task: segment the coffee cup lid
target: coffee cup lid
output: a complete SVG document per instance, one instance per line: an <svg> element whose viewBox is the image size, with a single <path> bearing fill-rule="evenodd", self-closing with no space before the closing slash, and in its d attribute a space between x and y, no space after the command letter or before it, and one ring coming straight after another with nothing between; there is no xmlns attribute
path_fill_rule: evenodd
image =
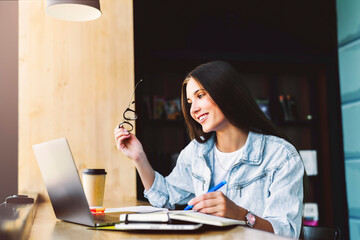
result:
<svg viewBox="0 0 360 240"><path fill-rule="evenodd" d="M95 175L102 175L107 174L105 170L106 169L84 169L82 173L84 174Z"/></svg>

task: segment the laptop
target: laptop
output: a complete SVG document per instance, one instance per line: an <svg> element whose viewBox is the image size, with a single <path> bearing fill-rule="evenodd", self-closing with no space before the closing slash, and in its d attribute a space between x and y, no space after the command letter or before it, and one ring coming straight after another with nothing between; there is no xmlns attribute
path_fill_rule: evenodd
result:
<svg viewBox="0 0 360 240"><path fill-rule="evenodd" d="M68 142L66 138L61 138L34 145L33 150L46 186L49 197L57 219L65 221L93 227L99 227L118 224L117 229L120 230L195 230L201 227L203 224L188 223L156 224L144 223L146 224L130 223L120 223L119 218L120 214L111 213L93 214L90 210L80 179Z"/></svg>
<svg viewBox="0 0 360 240"><path fill-rule="evenodd" d="M33 146L33 150L46 186L48 194L56 216L58 219L69 222L90 226L100 226L113 225L120 222L119 219L119 215L105 213L97 214L93 214L90 210L80 179L68 142L66 138L61 138L54 140L34 145Z"/></svg>

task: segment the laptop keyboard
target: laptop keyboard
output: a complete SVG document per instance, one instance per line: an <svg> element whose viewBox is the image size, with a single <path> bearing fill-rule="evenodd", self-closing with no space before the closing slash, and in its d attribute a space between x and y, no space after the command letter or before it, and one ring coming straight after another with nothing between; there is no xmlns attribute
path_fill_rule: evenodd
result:
<svg viewBox="0 0 360 240"><path fill-rule="evenodd" d="M108 214L93 214L94 221L97 223L116 223L120 222L119 217L119 216L112 215Z"/></svg>

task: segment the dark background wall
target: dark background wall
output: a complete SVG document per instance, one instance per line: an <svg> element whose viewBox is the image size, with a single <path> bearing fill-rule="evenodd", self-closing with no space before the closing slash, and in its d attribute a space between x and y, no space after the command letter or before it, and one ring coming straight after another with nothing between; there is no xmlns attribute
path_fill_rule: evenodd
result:
<svg viewBox="0 0 360 240"><path fill-rule="evenodd" d="M146 50L176 50L199 51L231 51L243 54L256 54L278 56L299 56L303 55L310 56L329 56L333 53L336 42L336 26L334 1L325 0L313 1L308 0L296 1L277 0L273 1L222 1L218 0L198 1L174 1L158 0L149 2L140 0L134 0L135 20L135 29L140 28L135 37L136 48L140 54L144 54ZM145 22L148 28L140 27Z"/></svg>
<svg viewBox="0 0 360 240"><path fill-rule="evenodd" d="M18 146L18 1L0 1L0 85L0 201L2 203L6 196L18 193L17 192Z"/></svg>

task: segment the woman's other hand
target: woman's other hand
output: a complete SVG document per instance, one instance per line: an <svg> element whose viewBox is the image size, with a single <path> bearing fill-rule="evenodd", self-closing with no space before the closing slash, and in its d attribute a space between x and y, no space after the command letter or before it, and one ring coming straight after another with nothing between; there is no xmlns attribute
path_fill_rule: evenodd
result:
<svg viewBox="0 0 360 240"><path fill-rule="evenodd" d="M200 196L196 197L189 201L188 205L194 205L193 210L203 213L229 218L240 220L244 220L247 211L243 208L237 205L227 197L220 191L216 191L214 192L207 193Z"/></svg>
<svg viewBox="0 0 360 240"><path fill-rule="evenodd" d="M215 191L196 197L189 201L188 205L194 205L193 210L203 213L239 220L244 220L247 213L247 210L237 205L220 191ZM269 221L258 216L256 216L256 220L254 228L274 233L274 229Z"/></svg>

